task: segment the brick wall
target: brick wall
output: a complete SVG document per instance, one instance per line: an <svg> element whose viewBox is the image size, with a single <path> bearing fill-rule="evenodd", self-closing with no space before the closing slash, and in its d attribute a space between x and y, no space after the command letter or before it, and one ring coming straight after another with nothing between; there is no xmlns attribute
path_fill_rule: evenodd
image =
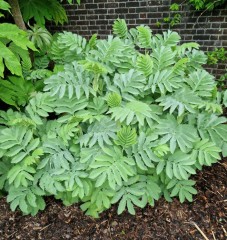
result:
<svg viewBox="0 0 227 240"><path fill-rule="evenodd" d="M64 5L69 19L69 22L63 26L57 26L51 25L49 29L53 32L65 30L71 31L86 37L90 37L93 33L98 33L101 38L105 37L109 34L111 34L112 25L115 19L120 18L125 19L129 27L134 27L141 24L149 25L153 31L153 33L159 33L168 28L168 25L159 28L156 23L169 15L169 7L171 3L181 3L185 1L181 0L100 0L81 0L81 5L79 6L76 4L71 5L67 4ZM179 12L182 16L182 22L174 26L172 29L178 32L181 36L183 42L195 41L200 44L202 49L206 51L212 50L216 47L227 47L227 4L219 9L201 14L202 12L195 11L187 4L183 3L180 8ZM217 64L219 65L208 66L207 69L215 75L218 76L224 73L227 64Z"/></svg>

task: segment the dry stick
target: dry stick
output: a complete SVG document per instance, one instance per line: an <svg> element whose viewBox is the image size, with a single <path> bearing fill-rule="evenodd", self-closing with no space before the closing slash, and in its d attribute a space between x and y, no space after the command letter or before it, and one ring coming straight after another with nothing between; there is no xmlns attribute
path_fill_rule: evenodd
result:
<svg viewBox="0 0 227 240"><path fill-rule="evenodd" d="M196 228L201 234L204 238L205 240L209 240L207 237L199 227L195 222L191 221L190 222L186 222L192 224L196 227Z"/></svg>
<svg viewBox="0 0 227 240"><path fill-rule="evenodd" d="M50 226L51 224L51 223L45 226L41 229L40 228L40 232L44 230Z"/></svg>
<svg viewBox="0 0 227 240"><path fill-rule="evenodd" d="M227 233L224 227L222 226L221 226L225 235L226 237L227 235Z"/></svg>
<svg viewBox="0 0 227 240"><path fill-rule="evenodd" d="M213 231L211 229L214 240L217 240L215 236Z"/></svg>

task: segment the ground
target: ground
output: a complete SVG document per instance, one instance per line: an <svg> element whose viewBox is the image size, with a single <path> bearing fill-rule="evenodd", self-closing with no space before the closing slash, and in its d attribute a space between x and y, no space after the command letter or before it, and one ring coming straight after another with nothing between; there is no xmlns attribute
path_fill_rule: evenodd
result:
<svg viewBox="0 0 227 240"><path fill-rule="evenodd" d="M22 216L20 212L11 212L4 198L0 199L0 240L13 239L36 240L40 239L47 240L75 239L82 240L94 240L98 239L113 240L128 239L151 240L204 240L218 240L227 239L227 191L226 187L227 179L227 158L211 167L207 167L194 178L197 182L196 186L198 193L193 202L181 204L175 199L172 203L168 203L163 199L159 200L154 207L147 206L145 209L137 209L136 215L132 216L127 213L118 216L116 212L116 206L112 207L109 211L104 212L99 219L93 219L84 215L77 204L70 207L65 207L60 202L50 198L47 199L47 206L45 211L39 213L36 217L26 216Z"/></svg>

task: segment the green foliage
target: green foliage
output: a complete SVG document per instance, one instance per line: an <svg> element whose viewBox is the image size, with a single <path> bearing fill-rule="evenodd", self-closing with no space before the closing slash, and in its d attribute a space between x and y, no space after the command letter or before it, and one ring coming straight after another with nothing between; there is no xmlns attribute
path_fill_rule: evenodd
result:
<svg viewBox="0 0 227 240"><path fill-rule="evenodd" d="M122 147L126 147L125 148L135 144L137 142L137 138L136 131L135 129L131 129L131 127L129 126L123 126L123 128L119 131L117 133L117 138L115 142L117 145L121 145Z"/></svg>
<svg viewBox="0 0 227 240"><path fill-rule="evenodd" d="M206 10L210 11L219 6L223 5L225 2L225 0L214 0L216 1L212 0L189 0L189 3L197 10Z"/></svg>
<svg viewBox="0 0 227 240"><path fill-rule="evenodd" d="M0 0L0 10L6 11L10 12L10 6L6 1L2 0ZM4 17L4 14L2 13L0 13L0 17Z"/></svg>
<svg viewBox="0 0 227 240"><path fill-rule="evenodd" d="M56 63L60 63L60 64L68 62L69 63L75 60L81 59L83 55L83 52L87 43L86 39L76 34L74 34L70 32L66 32L64 33L60 33L54 38L56 38L54 42L52 43L51 48L51 57Z"/></svg>
<svg viewBox="0 0 227 240"><path fill-rule="evenodd" d="M95 91L93 89L90 85L92 81L92 74L88 71L84 71L83 67L75 62L72 63L74 64L65 66L64 72L60 72L55 75L52 76L45 81L46 87L45 85L44 91L50 91L52 96L57 95L61 98L62 98L67 95L69 97L67 98L72 98L73 95L76 94L77 99L80 99L84 94L88 98L90 94L91 94L95 95Z"/></svg>
<svg viewBox="0 0 227 240"><path fill-rule="evenodd" d="M151 29L147 26L141 26L137 27L138 32L138 36L139 46L142 48L150 48L151 46L151 37L152 33Z"/></svg>
<svg viewBox="0 0 227 240"><path fill-rule="evenodd" d="M194 159L197 159L198 163L200 166L205 165L210 166L218 160L220 160L220 156L219 154L221 151L222 150L213 143L214 142L209 142L209 139L203 139L202 141L198 142L195 146L195 150L193 151L193 155Z"/></svg>
<svg viewBox="0 0 227 240"><path fill-rule="evenodd" d="M227 79L227 70L225 70L225 73L221 75L219 79L217 80L218 84L218 88L219 87L223 89L225 88L225 84Z"/></svg>
<svg viewBox="0 0 227 240"><path fill-rule="evenodd" d="M180 202L182 203L187 199L189 202L193 202L192 195L197 194L197 192L195 188L193 187L195 183L195 181L189 180L180 180L182 181L171 180L167 186L167 189L171 191L170 195L171 197L178 196L179 196Z"/></svg>
<svg viewBox="0 0 227 240"><path fill-rule="evenodd" d="M25 31L21 30L15 25L7 23L4 23L0 24L0 45L1 49L0 56L0 77L4 77L4 71L6 67L12 74L14 74L20 76L22 76L22 67L20 61L20 59L29 58L28 53L28 49L31 49L35 51L36 49L33 44L29 41L27 37L27 33ZM14 51L15 47L17 49Z"/></svg>
<svg viewBox="0 0 227 240"><path fill-rule="evenodd" d="M123 38L123 39L127 37L128 33L128 30L127 25L124 19L119 19L115 21L113 27L113 33L121 38Z"/></svg>
<svg viewBox="0 0 227 240"><path fill-rule="evenodd" d="M154 35L148 27L142 26L128 30L125 21L117 20L114 25L114 32L117 36L109 36L107 40L97 39L95 34L89 42L75 34L65 32L54 37L50 53L38 55L33 67L26 75L26 79L14 77L1 82L7 82L4 87L17 93L8 95L9 101L14 101L14 105L20 105L20 111L0 111L0 190L6 194L12 210L20 209L26 214L34 215L45 207L43 197L53 195L67 205L78 203L86 214L96 217L113 204L118 204L118 215L126 210L135 215L135 207L144 208L147 204L154 206L155 201L163 196L168 201L177 196L181 202L193 200L192 196L197 192L190 177L205 166L209 166L221 159L220 155L227 156L227 131L226 118L222 116L222 104L226 106L227 93L219 94L213 77L201 67L207 60L204 53L198 50L198 44L193 43L179 44L180 36L175 32L170 31ZM33 84L43 80L44 90L37 91ZM47 68L50 59L56 61L54 71L50 72ZM147 51L143 55L138 51L139 46ZM29 80L31 85L21 84Z"/></svg>
<svg viewBox="0 0 227 240"><path fill-rule="evenodd" d="M112 93L108 94L107 98L107 102L109 106L110 107L112 108L120 106L122 101L121 95L120 95L117 93Z"/></svg>
<svg viewBox="0 0 227 240"><path fill-rule="evenodd" d="M210 64L214 64L225 63L227 59L227 51L226 49L222 47L223 48L216 48L212 51L208 51L207 54L208 59L207 63ZM226 79L227 79L227 73L225 73L221 75L219 79L217 79L218 84L216 85L219 86L217 87L224 88Z"/></svg>
<svg viewBox="0 0 227 240"><path fill-rule="evenodd" d="M159 27L163 26L161 25L165 25L169 26L169 28L173 27L181 22L182 18L182 16L180 12L180 8L183 3L187 2L189 6L190 5L194 7L193 8L199 11L203 11L201 15L205 12L207 11L211 11L218 7L219 7L226 3L226 0L189 0L185 1L181 1L183 2L180 4L176 3L172 3L169 8L169 12L168 15L163 15L166 16L162 19L156 22L156 25Z"/></svg>
<svg viewBox="0 0 227 240"><path fill-rule="evenodd" d="M0 83L0 99L9 105L11 105L17 107L17 108L22 105L23 106L27 103L33 92L35 92L35 88L33 84L30 82L21 77L15 77L11 76L7 79L9 80L1 80Z"/></svg>
<svg viewBox="0 0 227 240"><path fill-rule="evenodd" d="M173 3L175 4L171 4L170 9L172 11L178 11L180 7L179 4Z"/></svg>
<svg viewBox="0 0 227 240"><path fill-rule="evenodd" d="M19 0L19 3L23 17L24 21L27 22L30 20L34 18L35 22L40 26L44 26L46 20L53 20L57 25L58 23L62 24L67 21L67 18L66 13L64 9L60 3L56 0L37 0L27 1Z"/></svg>
<svg viewBox="0 0 227 240"><path fill-rule="evenodd" d="M223 62L227 60L227 50L224 49L226 48L215 48L214 50L207 53L208 59L208 64L216 64L220 62Z"/></svg>
<svg viewBox="0 0 227 240"><path fill-rule="evenodd" d="M182 18L182 15L180 13L176 13L180 11L180 5L176 3L172 3L174 4L171 4L169 8L170 12L169 12L168 16L165 17L161 20L157 21L156 25L159 27L160 27L165 24L168 24L170 28L171 27L174 27L175 25L180 23Z"/></svg>
<svg viewBox="0 0 227 240"><path fill-rule="evenodd" d="M138 58L137 61L138 70L142 71L143 73L146 77L152 74L153 70L153 62L151 58L148 54L144 55L141 54Z"/></svg>
<svg viewBox="0 0 227 240"><path fill-rule="evenodd" d="M50 33L43 27L36 25L32 26L34 27L30 26L30 30L27 31L29 39L36 47L37 48L43 51L48 49L50 46L52 39L52 37Z"/></svg>

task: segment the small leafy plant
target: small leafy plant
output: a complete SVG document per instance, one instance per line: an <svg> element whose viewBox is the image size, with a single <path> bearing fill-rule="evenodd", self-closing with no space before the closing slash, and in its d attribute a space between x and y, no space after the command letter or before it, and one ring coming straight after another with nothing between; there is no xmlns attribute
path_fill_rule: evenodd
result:
<svg viewBox="0 0 227 240"><path fill-rule="evenodd" d="M168 24L170 26L168 27L173 27L177 24L181 23L182 17L182 16L179 11L180 11L180 5L176 3L174 3L170 5L169 10L170 11L168 15L168 16L165 17L161 20L156 23L157 26L160 27L164 24Z"/></svg>
<svg viewBox="0 0 227 240"><path fill-rule="evenodd" d="M131 214L135 214L135 206L142 208L149 204L154 207L154 202L163 196L168 201L179 196L180 202L191 201L196 193L195 182L190 178L205 166L209 166L221 159L221 154L227 156L227 131L226 118L222 116L222 106L216 98L217 90L214 78L201 67L207 60L206 54L198 50L198 44L192 43L179 44L180 36L175 32L170 31L154 35L148 26L140 26L129 30L124 20L116 20L113 27L114 36L110 36L105 40L98 40L96 34L88 41L80 36L67 32L59 34L53 43L48 57L56 63L56 73L44 80L44 91L34 93L22 111L9 110L0 112L0 191L6 194L12 210L19 208L25 214L34 214L45 208L44 197L52 195L62 200L65 205L80 203L81 209L89 215L96 217L113 204L118 204L118 215L127 209ZM144 49L145 54L139 53L138 48Z"/></svg>
<svg viewBox="0 0 227 240"><path fill-rule="evenodd" d="M208 62L206 63L211 64L216 64L220 62L225 62L227 59L227 51L226 49L222 47L223 48L215 48L214 50L207 53L208 58Z"/></svg>

